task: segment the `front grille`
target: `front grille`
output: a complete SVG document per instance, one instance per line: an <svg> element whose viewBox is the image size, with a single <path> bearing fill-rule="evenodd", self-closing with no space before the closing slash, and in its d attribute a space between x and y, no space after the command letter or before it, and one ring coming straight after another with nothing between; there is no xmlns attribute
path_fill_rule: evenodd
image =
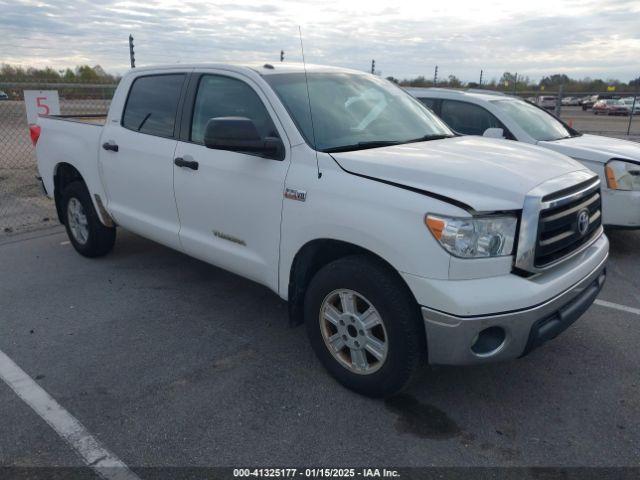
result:
<svg viewBox="0 0 640 480"><path fill-rule="evenodd" d="M590 241L599 232L601 224L601 197L599 183L592 187L577 193L571 194L567 197L557 207L553 201L551 206L542 210L539 217L534 262L535 267L540 268L547 266L569 255ZM579 218L582 211L588 212L588 225L585 232L581 233L579 227Z"/></svg>

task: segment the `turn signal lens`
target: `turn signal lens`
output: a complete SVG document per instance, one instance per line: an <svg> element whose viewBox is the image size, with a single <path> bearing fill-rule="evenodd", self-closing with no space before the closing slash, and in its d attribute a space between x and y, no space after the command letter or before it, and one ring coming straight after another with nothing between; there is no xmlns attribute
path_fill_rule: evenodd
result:
<svg viewBox="0 0 640 480"><path fill-rule="evenodd" d="M446 224L445 221L439 218L432 217L427 215L425 218L425 222L427 226L433 235L437 240L440 240L444 229Z"/></svg>
<svg viewBox="0 0 640 480"><path fill-rule="evenodd" d="M608 187L612 189L618 189L618 186L615 174L612 168L609 164L605 166L605 171Z"/></svg>

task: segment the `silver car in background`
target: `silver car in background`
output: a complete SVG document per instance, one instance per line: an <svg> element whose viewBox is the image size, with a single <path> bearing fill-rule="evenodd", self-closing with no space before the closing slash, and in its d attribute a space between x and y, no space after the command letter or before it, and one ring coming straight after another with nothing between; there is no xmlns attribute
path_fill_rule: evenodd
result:
<svg viewBox="0 0 640 480"><path fill-rule="evenodd" d="M437 114L457 133L465 135L476 135L524 142L562 153L578 161L598 174L601 178L603 206L603 223L609 227L640 228L640 143L602 136L580 133L546 110L516 97L487 92L469 91L435 88L408 88L407 92L414 96Z"/></svg>

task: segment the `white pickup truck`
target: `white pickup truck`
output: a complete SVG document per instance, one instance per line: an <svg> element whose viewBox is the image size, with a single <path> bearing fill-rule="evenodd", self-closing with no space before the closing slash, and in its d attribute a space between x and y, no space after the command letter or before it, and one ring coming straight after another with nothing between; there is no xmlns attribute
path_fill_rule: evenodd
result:
<svg viewBox="0 0 640 480"><path fill-rule="evenodd" d="M399 87L374 76L344 69L288 64L239 66L222 64L138 68L127 73L119 84L106 119L43 117L31 128L44 188L55 200L59 216L76 251L88 257L104 255L114 246L116 225L267 286L288 302L292 319L306 324L311 345L328 371L345 386L370 396L388 396L401 390L424 364L463 365L517 358L559 334L589 308L603 285L609 244L601 225L599 176L565 156L532 146L483 138L455 136L443 122Z"/></svg>

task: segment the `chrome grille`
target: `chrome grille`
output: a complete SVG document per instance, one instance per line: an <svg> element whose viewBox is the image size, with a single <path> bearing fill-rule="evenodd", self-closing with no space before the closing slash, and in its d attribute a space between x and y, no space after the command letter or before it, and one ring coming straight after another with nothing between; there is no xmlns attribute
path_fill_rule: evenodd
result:
<svg viewBox="0 0 640 480"><path fill-rule="evenodd" d="M534 264L537 268L544 267L563 258L590 241L598 232L601 225L601 197L599 183L587 189L566 197L567 201L558 206L541 210L538 225L538 236ZM581 231L579 218L582 213L589 223L584 222Z"/></svg>
<svg viewBox="0 0 640 480"><path fill-rule="evenodd" d="M514 265L515 271L527 274L541 272L583 251L599 238L602 232L600 181L598 175L587 170L580 170L554 178L537 186L526 195L519 227L518 243Z"/></svg>

